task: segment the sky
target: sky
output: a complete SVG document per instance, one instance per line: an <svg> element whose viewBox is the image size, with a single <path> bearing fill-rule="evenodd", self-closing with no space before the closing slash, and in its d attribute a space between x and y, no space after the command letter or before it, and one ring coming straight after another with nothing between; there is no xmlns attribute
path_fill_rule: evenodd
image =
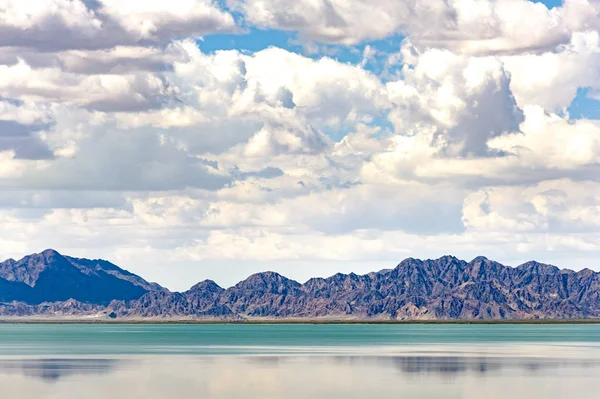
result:
<svg viewBox="0 0 600 399"><path fill-rule="evenodd" d="M600 267L600 0L533 1L521 0L139 0L0 0L0 259L19 258L51 247L70 256L105 259L176 291L209 277L226 288L254 272L273 270L302 282L310 277L345 272L363 273L393 267L406 257L435 258L449 254L468 260L480 255L514 266L532 259L573 269Z"/></svg>

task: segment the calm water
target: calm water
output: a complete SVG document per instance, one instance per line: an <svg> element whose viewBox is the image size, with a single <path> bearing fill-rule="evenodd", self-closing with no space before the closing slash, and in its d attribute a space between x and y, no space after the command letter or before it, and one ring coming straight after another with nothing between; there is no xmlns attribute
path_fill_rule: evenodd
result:
<svg viewBox="0 0 600 399"><path fill-rule="evenodd" d="M0 385L3 398L146 398L363 398L368 397L393 398L600 398L600 325L14 325L0 324Z"/></svg>

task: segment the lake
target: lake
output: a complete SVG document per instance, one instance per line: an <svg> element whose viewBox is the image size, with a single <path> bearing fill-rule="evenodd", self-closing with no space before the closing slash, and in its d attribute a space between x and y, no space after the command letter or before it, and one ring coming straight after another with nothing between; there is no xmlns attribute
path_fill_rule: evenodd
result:
<svg viewBox="0 0 600 399"><path fill-rule="evenodd" d="M0 382L3 398L106 398L362 398L373 396L380 398L546 398L600 397L600 325L453 325L436 324L356 325L208 324L190 325L106 324L100 325L0 324Z"/></svg>

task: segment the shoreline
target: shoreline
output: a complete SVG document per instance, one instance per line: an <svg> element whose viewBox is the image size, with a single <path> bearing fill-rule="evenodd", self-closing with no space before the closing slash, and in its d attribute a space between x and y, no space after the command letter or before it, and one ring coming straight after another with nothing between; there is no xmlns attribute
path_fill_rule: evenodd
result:
<svg viewBox="0 0 600 399"><path fill-rule="evenodd" d="M358 320L330 319L261 319L239 320L204 320L182 319L123 319L119 320L105 319L49 318L9 318L0 318L0 324L108 324L119 325L136 324L159 325L185 325L196 324L200 325L221 324L234 325L238 324L245 325L292 325L296 324L303 325L365 325L369 324L384 325L415 325L419 324L428 325L460 325L473 324L482 325L501 324L512 325L521 324L525 325L546 324L551 325L600 324L600 318L596 319L516 319L508 320L504 319L498 320L384 320L368 320L362 319Z"/></svg>

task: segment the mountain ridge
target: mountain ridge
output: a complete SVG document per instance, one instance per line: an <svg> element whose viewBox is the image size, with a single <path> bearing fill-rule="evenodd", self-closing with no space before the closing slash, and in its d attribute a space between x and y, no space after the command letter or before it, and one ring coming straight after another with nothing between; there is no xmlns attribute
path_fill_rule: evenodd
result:
<svg viewBox="0 0 600 399"><path fill-rule="evenodd" d="M559 318L564 319L600 317L600 273L585 268L577 272L534 261L526 262L516 267L506 266L480 255L469 262L447 255L434 259L405 258L396 267L362 275L337 273L329 277L314 277L302 284L273 271L255 273L231 287L223 288L211 280L200 281L185 292L172 292L102 259L92 260L63 256L51 249L38 254L34 254L17 261L13 259L0 263L0 315L50 316L83 315L116 319L163 318L239 320L258 319L327 318L377 320L405 320L536 319ZM101 278L102 282L88 282L86 286L102 290L109 286L112 290L66 298L64 294L29 300L19 300L19 296L42 281L57 270L72 280L69 284L56 280L58 285L79 295L77 279ZM119 280L118 288L127 288L123 293L115 288L115 279ZM4 299L12 295L13 300Z"/></svg>
<svg viewBox="0 0 600 399"><path fill-rule="evenodd" d="M36 254L27 255L19 260L10 259L0 263L0 301L4 303L14 301L23 302L30 305L36 305L46 302L58 302L73 299L86 303L99 304L107 304L115 298L130 299L137 299L149 291L164 289L156 284L149 283L143 279L107 261L82 259L65 256L52 249L48 249Z"/></svg>

